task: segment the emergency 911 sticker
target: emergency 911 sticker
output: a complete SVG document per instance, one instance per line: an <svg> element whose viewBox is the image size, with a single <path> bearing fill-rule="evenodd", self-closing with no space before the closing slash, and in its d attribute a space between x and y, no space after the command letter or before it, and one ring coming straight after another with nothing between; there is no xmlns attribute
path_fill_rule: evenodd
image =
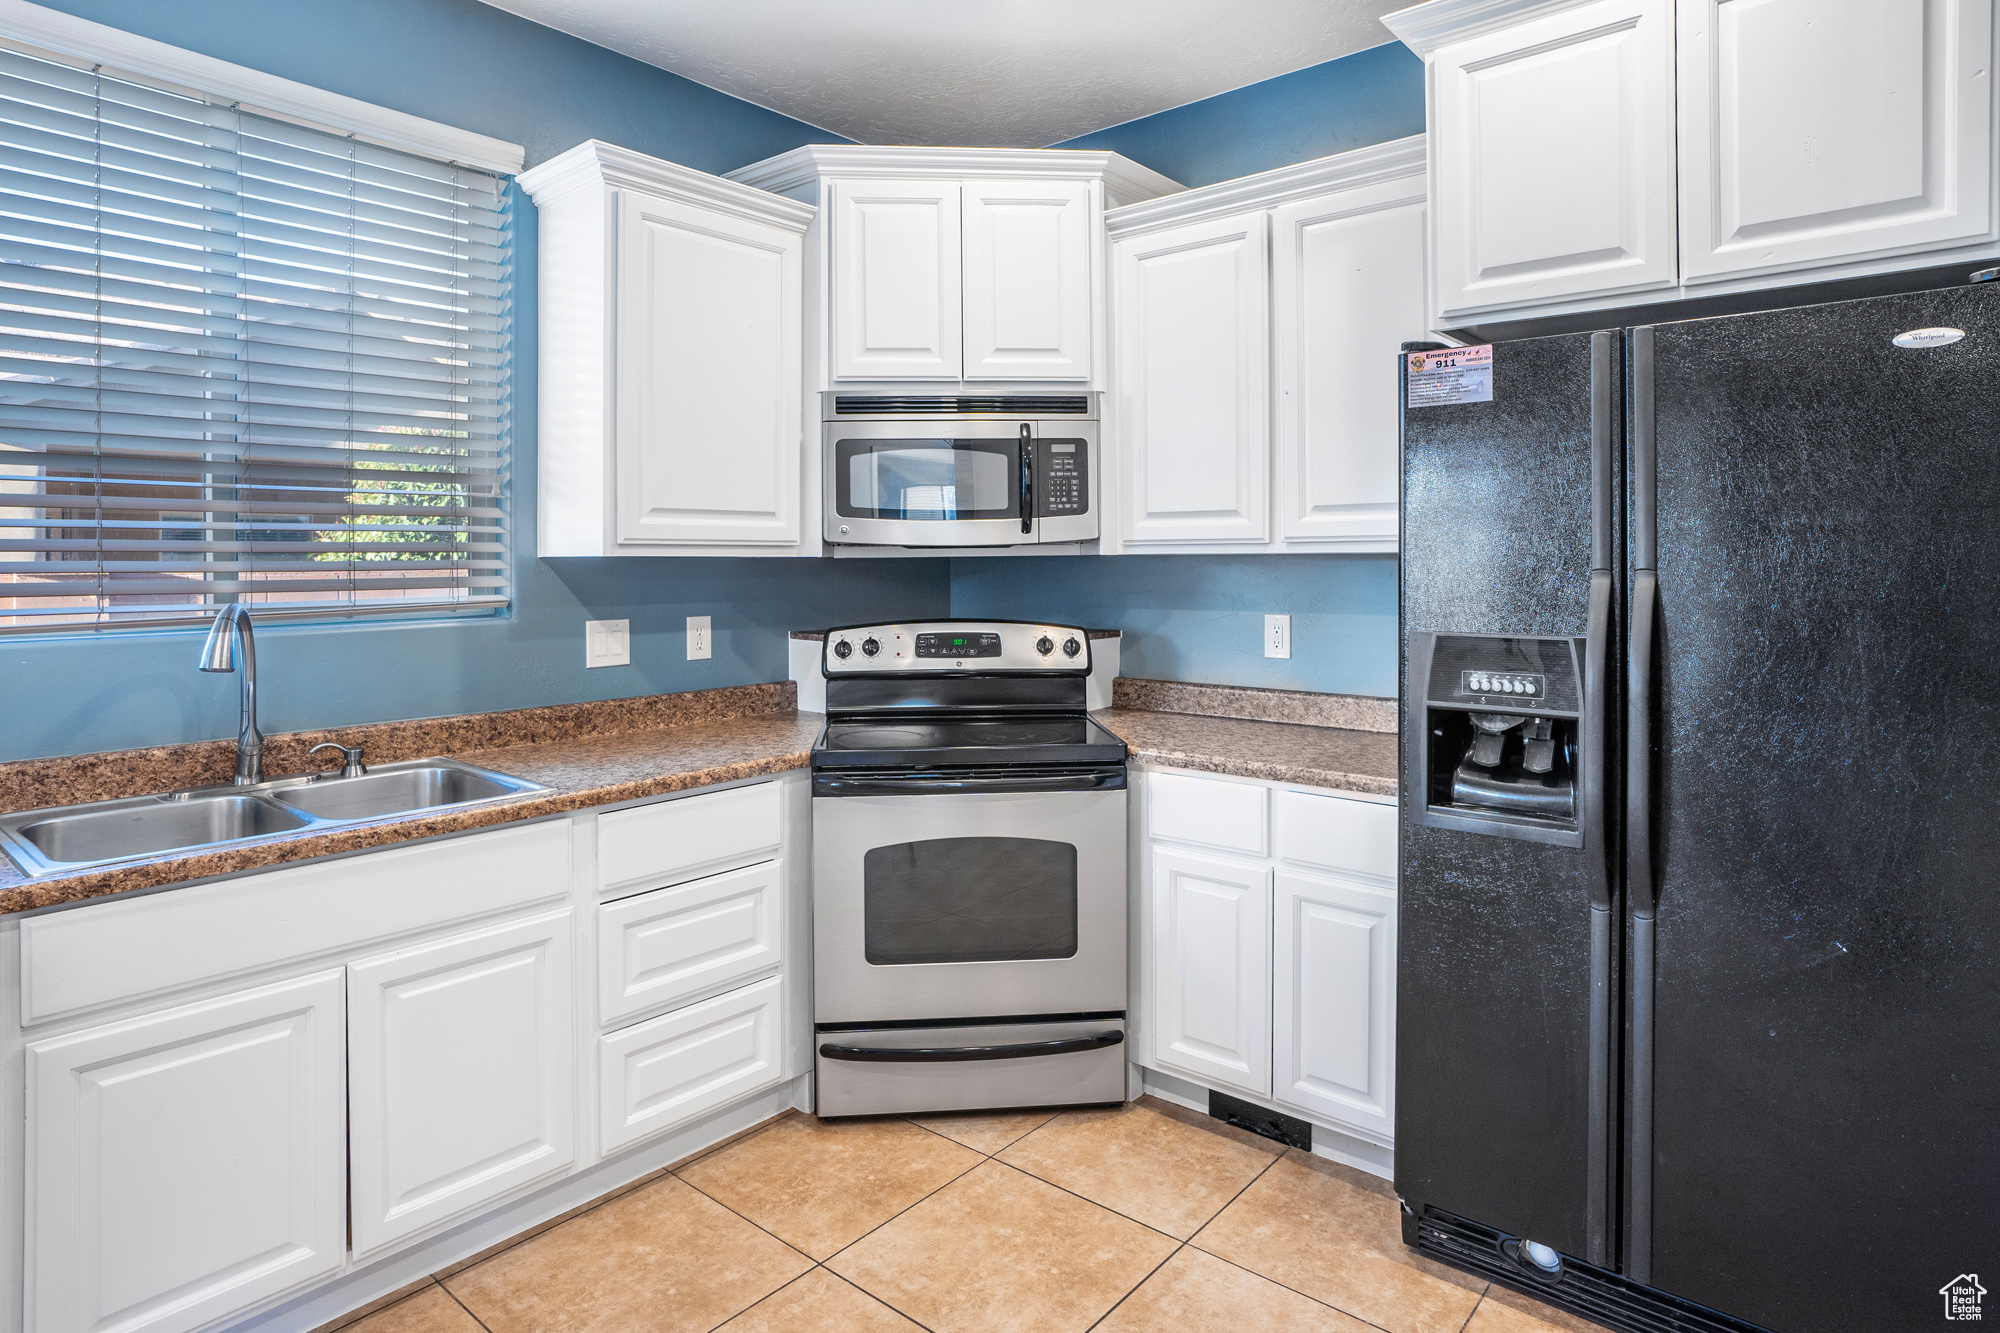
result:
<svg viewBox="0 0 2000 1333"><path fill-rule="evenodd" d="M1407 408L1492 401L1492 344L1407 353Z"/></svg>

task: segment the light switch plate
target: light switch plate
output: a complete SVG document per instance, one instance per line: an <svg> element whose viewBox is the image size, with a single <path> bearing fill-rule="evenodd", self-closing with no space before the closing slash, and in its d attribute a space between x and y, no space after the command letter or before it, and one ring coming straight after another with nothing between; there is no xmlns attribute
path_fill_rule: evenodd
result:
<svg viewBox="0 0 2000 1333"><path fill-rule="evenodd" d="M586 621L586 668L629 665L629 620Z"/></svg>
<svg viewBox="0 0 2000 1333"><path fill-rule="evenodd" d="M1289 614L1267 614L1264 618L1264 656L1271 658L1291 658L1291 618Z"/></svg>
<svg viewBox="0 0 2000 1333"><path fill-rule="evenodd" d="M691 616L686 618L687 640L687 660L710 659L712 654L711 618L707 616Z"/></svg>

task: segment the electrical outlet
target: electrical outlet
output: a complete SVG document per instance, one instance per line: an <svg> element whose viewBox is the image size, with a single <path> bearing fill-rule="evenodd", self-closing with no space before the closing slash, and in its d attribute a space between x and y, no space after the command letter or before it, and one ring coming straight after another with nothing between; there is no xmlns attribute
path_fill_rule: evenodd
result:
<svg viewBox="0 0 2000 1333"><path fill-rule="evenodd" d="M1269 658L1291 658L1291 618L1289 614L1267 614L1264 618L1264 655Z"/></svg>
<svg viewBox="0 0 2000 1333"><path fill-rule="evenodd" d="M586 668L629 665L629 620L586 621Z"/></svg>
<svg viewBox="0 0 2000 1333"><path fill-rule="evenodd" d="M687 646L687 660L709 659L712 655L711 618L707 616L691 616L686 618Z"/></svg>

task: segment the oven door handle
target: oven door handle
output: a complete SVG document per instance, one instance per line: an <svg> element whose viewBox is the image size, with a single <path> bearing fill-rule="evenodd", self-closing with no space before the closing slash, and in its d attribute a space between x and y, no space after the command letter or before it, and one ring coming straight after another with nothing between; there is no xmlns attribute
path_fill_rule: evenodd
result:
<svg viewBox="0 0 2000 1333"><path fill-rule="evenodd" d="M818 1053L828 1059L862 1062L926 1063L1009 1059L1056 1055L1107 1049L1125 1042L1122 1030L1110 1030L1089 1036L1045 1041L996 1045L931 1048L874 1048L827 1043L819 1046Z"/></svg>
<svg viewBox="0 0 2000 1333"><path fill-rule="evenodd" d="M1126 785L1126 774L1122 766L1081 772L975 776L927 775L880 776L822 772L813 775L811 786L813 796L829 797L875 795L900 796L949 794L966 795L1057 792L1092 792L1122 790Z"/></svg>

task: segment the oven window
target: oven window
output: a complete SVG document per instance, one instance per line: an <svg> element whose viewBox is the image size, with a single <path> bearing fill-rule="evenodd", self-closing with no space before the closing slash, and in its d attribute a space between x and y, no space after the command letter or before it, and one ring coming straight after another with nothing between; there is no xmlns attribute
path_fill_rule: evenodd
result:
<svg viewBox="0 0 2000 1333"><path fill-rule="evenodd" d="M1017 442L1007 440L908 439L904 440L837 440L835 446L836 512L843 517L915 521L1018 518L1020 480Z"/></svg>
<svg viewBox="0 0 2000 1333"><path fill-rule="evenodd" d="M864 858L864 932L866 961L873 966L1039 960L1073 958L1078 948L1078 878L1076 848L1068 843L1026 838L968 837L918 841L869 849Z"/></svg>

